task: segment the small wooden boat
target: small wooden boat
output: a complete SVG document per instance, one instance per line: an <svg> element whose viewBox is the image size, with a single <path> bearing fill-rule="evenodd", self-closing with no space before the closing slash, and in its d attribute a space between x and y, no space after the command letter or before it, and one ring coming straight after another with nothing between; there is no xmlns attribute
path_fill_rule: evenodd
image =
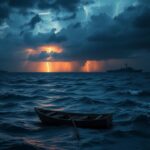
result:
<svg viewBox="0 0 150 150"><path fill-rule="evenodd" d="M77 113L61 112L63 111L48 110L41 108L35 108L35 110L43 124L47 125L56 126L64 125L73 126L84 128L92 128L96 129L103 128L110 128L112 125L112 114L89 114Z"/></svg>

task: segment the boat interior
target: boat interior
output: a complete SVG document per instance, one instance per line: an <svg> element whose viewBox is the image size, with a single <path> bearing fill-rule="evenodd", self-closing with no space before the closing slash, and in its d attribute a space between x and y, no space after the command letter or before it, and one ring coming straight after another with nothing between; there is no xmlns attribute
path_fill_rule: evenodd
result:
<svg viewBox="0 0 150 150"><path fill-rule="evenodd" d="M80 121L93 120L99 120L103 118L103 117L107 117L103 115L80 115L76 114L62 113L54 112L50 112L46 114L48 115L46 116L58 119L69 120L76 120Z"/></svg>

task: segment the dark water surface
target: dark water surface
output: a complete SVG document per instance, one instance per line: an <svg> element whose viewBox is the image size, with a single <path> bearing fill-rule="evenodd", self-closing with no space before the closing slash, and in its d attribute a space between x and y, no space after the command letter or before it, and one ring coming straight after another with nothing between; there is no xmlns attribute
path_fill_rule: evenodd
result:
<svg viewBox="0 0 150 150"><path fill-rule="evenodd" d="M90 74L78 73L69 73L71 74L63 73L42 74L30 73L13 73L11 74L1 74L0 77L0 149L3 150L7 149L14 150L74 150L78 149L85 150L115 150L119 149L126 150L150 150L150 73L133 73L129 74L109 73L94 73ZM43 127L34 111L34 106L41 106L62 109L66 111L79 112L90 112L95 113L114 112L114 124L113 128L108 130L78 129L80 136L80 141L77 140L73 128L65 126L61 127Z"/></svg>

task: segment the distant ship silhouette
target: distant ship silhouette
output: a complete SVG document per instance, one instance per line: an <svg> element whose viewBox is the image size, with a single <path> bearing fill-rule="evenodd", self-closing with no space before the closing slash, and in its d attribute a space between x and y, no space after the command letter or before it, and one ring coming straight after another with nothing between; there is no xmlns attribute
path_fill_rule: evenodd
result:
<svg viewBox="0 0 150 150"><path fill-rule="evenodd" d="M129 73L127 72L132 73L143 72L143 70L139 69L135 69L131 67L130 67L126 64L125 63L125 67L119 69L111 70L106 71L109 72L114 72L123 73L121 72L125 73L123 72L127 73L125 72Z"/></svg>

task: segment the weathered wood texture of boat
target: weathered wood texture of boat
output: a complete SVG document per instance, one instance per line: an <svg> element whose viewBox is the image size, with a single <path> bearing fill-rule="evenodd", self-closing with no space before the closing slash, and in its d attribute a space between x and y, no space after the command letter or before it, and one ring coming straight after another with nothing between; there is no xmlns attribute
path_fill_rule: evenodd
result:
<svg viewBox="0 0 150 150"><path fill-rule="evenodd" d="M100 129L101 128L108 128L112 127L112 114L93 114L75 113L64 112L60 111L48 110L41 108L35 108L35 110L43 124L49 125L51 126L55 126L66 125L71 126L76 125L77 127L88 128Z"/></svg>

